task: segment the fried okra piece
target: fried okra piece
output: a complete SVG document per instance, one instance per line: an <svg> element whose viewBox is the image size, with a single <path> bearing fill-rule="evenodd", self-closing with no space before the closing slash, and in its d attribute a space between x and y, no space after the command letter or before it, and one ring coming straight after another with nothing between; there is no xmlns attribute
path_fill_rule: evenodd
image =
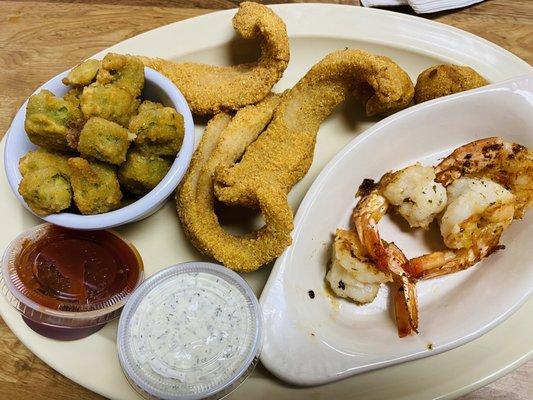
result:
<svg viewBox="0 0 533 400"><path fill-rule="evenodd" d="M131 119L129 127L130 131L137 136L135 141L139 151L146 155L169 156L175 156L181 147L184 133L184 121L183 116L170 107L166 107L146 109L146 105L143 111Z"/></svg>
<svg viewBox="0 0 533 400"><path fill-rule="evenodd" d="M109 53L102 61L95 82L84 88L81 98L81 109L85 117L97 116L117 123L125 127L127 127L131 117L135 114L140 102L137 98L141 93L144 86L144 67L141 61L135 57Z"/></svg>
<svg viewBox="0 0 533 400"><path fill-rule="evenodd" d="M419 103L452 94L480 87L488 84L487 80L484 78L473 69L467 66L451 65L436 65L425 70L418 76L415 88L415 103Z"/></svg>
<svg viewBox="0 0 533 400"><path fill-rule="evenodd" d="M61 81L66 85L77 87L81 87L86 86L92 83L96 78L98 72L100 68L100 60L89 59L81 63L72 69L67 76Z"/></svg>
<svg viewBox="0 0 533 400"><path fill-rule="evenodd" d="M104 58L96 79L99 84L104 85L112 84L114 86L127 90L135 97L139 97L145 84L144 67L142 62L136 57L112 53L108 53Z"/></svg>
<svg viewBox="0 0 533 400"><path fill-rule="evenodd" d="M118 172L119 183L127 190L132 193L138 195L143 195L156 187L158 183L162 180L169 170L173 161L157 156L142 155L138 150L133 150L128 153L126 162L120 168Z"/></svg>
<svg viewBox="0 0 533 400"><path fill-rule="evenodd" d="M92 117L87 121L80 134L77 149L84 156L89 156L108 163L119 165L126 161L126 154L131 142L134 138L126 129L116 123L104 119L99 117Z"/></svg>
<svg viewBox="0 0 533 400"><path fill-rule="evenodd" d="M127 90L113 85L101 85L97 83L93 83L83 89L80 104L83 115L87 118L97 116L115 122L124 127L127 127L131 118L136 112L139 105L140 101Z"/></svg>
<svg viewBox="0 0 533 400"><path fill-rule="evenodd" d="M72 104L75 108L80 108L80 104L82 92L83 92L83 88L79 87L75 87L75 88L70 89L63 97L64 100Z"/></svg>
<svg viewBox="0 0 533 400"><path fill-rule="evenodd" d="M83 158L78 157L68 159L70 171L70 178L73 191L74 201L77 207L82 214L95 214L104 213L119 207L122 196L115 168L107 164L96 161L90 162Z"/></svg>
<svg viewBox="0 0 533 400"><path fill-rule="evenodd" d="M69 156L62 154L49 151L43 148L41 148L29 152L19 159L19 170L22 176L24 176L30 172L41 169L49 168L53 168L55 169L64 176L68 177L69 173L68 160Z"/></svg>
<svg viewBox="0 0 533 400"><path fill-rule="evenodd" d="M146 111L164 108L165 107L161 104L156 102L153 102L148 100L144 100L140 105L138 109L138 113L142 113Z"/></svg>
<svg viewBox="0 0 533 400"><path fill-rule="evenodd" d="M80 111L80 115L82 115L80 107L81 95L83 91L83 87L74 87L67 92L63 97L64 100L68 102L74 107ZM79 135L80 131L82 128L86 118L82 118L78 128L70 130L67 136L67 142L70 148L76 149Z"/></svg>
<svg viewBox="0 0 533 400"><path fill-rule="evenodd" d="M19 192L27 204L37 215L44 216L50 214L59 212L70 207L72 196L72 189L68 177L63 174L55 167L48 167L44 168L34 169L26 171L19 185Z"/></svg>
<svg viewBox="0 0 533 400"><path fill-rule="evenodd" d="M48 90L43 90L35 95L31 96L28 102L26 112L25 127L28 137L32 143L51 150L66 152L74 150L69 144L71 136L77 136L83 124L83 118L80 110L71 103L61 98L56 96Z"/></svg>
<svg viewBox="0 0 533 400"><path fill-rule="evenodd" d="M19 192L31 209L38 215L46 215L64 210L70 206L72 198L72 191L69 178L68 156L60 153L55 153L41 148L29 152L19 160L19 170L23 177L19 186Z"/></svg>

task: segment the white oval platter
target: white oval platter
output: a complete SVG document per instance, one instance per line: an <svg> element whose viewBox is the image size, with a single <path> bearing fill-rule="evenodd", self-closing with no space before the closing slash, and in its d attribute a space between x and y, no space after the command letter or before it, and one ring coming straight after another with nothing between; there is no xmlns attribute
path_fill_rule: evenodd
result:
<svg viewBox="0 0 533 400"><path fill-rule="evenodd" d="M478 37L454 28L411 16L359 7L316 4L295 4L271 6L286 22L291 42L291 62L283 77L274 90L280 91L291 86L317 61L329 52L343 47L360 48L390 56L414 78L425 68L440 62L450 62L470 65L494 83L531 71L529 65L507 51ZM421 399L452 397L481 386L526 361L532 354L533 327L530 316L533 311L531 300L502 325L478 339L455 350L424 359L367 373L329 385L303 389L285 384L271 375L261 366L231 397L235 398L280 399L310 398ZM28 348L53 368L80 384L111 399L132 399L136 396L121 373L116 354L115 338L117 325L113 323L86 339L66 343L46 339L31 331L1 297L0 314L11 329ZM164 26L124 41L95 55L99 57L110 51L158 56L171 59L184 59L226 65L251 57L251 47L236 38L230 20L236 10L227 10ZM134 243L142 254L148 275L177 262L203 259L186 240L177 219L173 202L169 201L160 211L141 222L122 227L118 231ZM290 201L295 209L318 174L330 159L361 132L373 125L378 120L364 117L359 107L353 101L349 103L322 125L318 139L313 165L307 175L291 192ZM8 242L20 232L40 222L21 206L9 189L3 173L0 177L0 200L3 204L0 234L0 248L5 248ZM259 296L270 271L270 266L265 266L260 271L244 276ZM197 140L204 126L197 125ZM0 149L3 158L3 142Z"/></svg>

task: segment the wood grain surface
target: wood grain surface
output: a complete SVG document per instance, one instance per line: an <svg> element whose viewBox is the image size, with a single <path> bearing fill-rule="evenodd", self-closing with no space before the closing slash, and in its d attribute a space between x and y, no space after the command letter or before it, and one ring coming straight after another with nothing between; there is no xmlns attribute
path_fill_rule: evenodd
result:
<svg viewBox="0 0 533 400"><path fill-rule="evenodd" d="M51 0L47 1L0 1L0 138L7 129L17 110L34 89L51 77L99 51L127 38L162 25L217 10L235 7L240 2L221 0L98 0L84 1ZM27 399L38 400L103 399L60 375L37 358L17 339L0 319L0 399L18 400ZM426 15L424 17L460 28L485 38L511 51L531 64L533 60L533 0L491 0L463 9ZM533 360L506 376L464 397L469 400L489 399L524 400L533 398ZM358 5L357 1L341 0L329 2ZM394 9L401 12L412 13L408 7ZM280 1L267 1L264 3L277 3Z"/></svg>

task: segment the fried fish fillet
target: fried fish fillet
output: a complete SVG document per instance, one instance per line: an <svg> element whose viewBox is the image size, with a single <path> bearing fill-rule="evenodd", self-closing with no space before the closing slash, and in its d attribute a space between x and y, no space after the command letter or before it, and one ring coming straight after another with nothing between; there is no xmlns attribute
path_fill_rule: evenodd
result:
<svg viewBox="0 0 533 400"><path fill-rule="evenodd" d="M234 165L220 166L217 170L215 181L215 193L219 200L229 204L238 204L252 207L257 206L257 189L267 187L272 190L276 189L286 194L307 172L312 162L317 133L321 124L340 103L353 93L365 103L367 115L389 114L406 107L411 103L414 92L413 85L408 75L389 58L368 53L364 51L347 49L331 53L318 63L291 89L284 94L271 122L264 133L248 147L240 162Z"/></svg>
<svg viewBox="0 0 533 400"><path fill-rule="evenodd" d="M285 24L274 12L264 5L250 2L243 2L233 19L234 30L245 39L259 39L261 48L261 54L257 62L250 63L233 66L218 66L189 62L175 62L157 58L139 57L145 65L158 71L169 78L180 90L186 98L193 113L201 115L212 115L218 112L228 110L235 110L247 105L256 103L264 98L271 90L273 86L281 77L289 62L289 42Z"/></svg>
<svg viewBox="0 0 533 400"><path fill-rule="evenodd" d="M290 234L293 227L292 212L287 200L287 194L295 183L305 175L312 161L316 136L321 123L339 103L354 92L365 103L367 114L390 113L410 105L413 96L414 88L407 74L388 58L356 50L345 50L332 53L312 68L294 87L278 97L269 97L256 105L243 108L232 118L224 113L217 115L209 122L187 173L177 194L177 210L185 232L196 248L232 269L243 272L252 271L280 255L291 242ZM242 236L232 235L222 229L214 210L215 193L225 202L260 208L266 225L258 230Z"/></svg>
<svg viewBox="0 0 533 400"><path fill-rule="evenodd" d="M184 231L195 247L200 251L212 257L226 266L240 272L252 271L276 257L291 243L291 233L293 226L293 213L287 202L286 194L268 187L257 187L257 199L266 224L260 229L241 236L230 234L221 227L214 209L213 176L215 169L221 165L230 165L240 158L248 145L254 141L271 119L273 112L279 101L279 96L271 95L258 104L242 108L233 118L225 113L218 114L209 121L189 168L176 195L177 209Z"/></svg>

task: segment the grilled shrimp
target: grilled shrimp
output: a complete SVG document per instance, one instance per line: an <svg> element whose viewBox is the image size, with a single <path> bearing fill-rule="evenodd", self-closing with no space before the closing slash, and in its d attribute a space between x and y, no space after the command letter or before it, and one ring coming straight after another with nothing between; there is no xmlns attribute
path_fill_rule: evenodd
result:
<svg viewBox="0 0 533 400"><path fill-rule="evenodd" d="M416 164L395 172L386 173L378 183L365 179L358 192L361 197L352 215L355 232L338 230L333 249L332 266L326 277L335 293L362 303L373 301L381 283L392 281L396 322L399 336L403 337L418 329L418 310L415 282L420 279L426 279L451 273L468 268L504 246L498 245L501 235L514 219L523 217L527 209L533 205L533 152L522 145L506 142L502 138L493 137L476 141L459 147L434 168ZM448 250L434 252L409 260L395 244L381 239L377 225L391 206L396 208L413 229L419 227L426 229L433 220L438 220L442 237Z"/></svg>
<svg viewBox="0 0 533 400"><path fill-rule="evenodd" d="M396 267L391 264L386 252L386 245L381 240L377 227L377 223L387 212L390 206L395 206L400 214L407 220L411 227L421 227L426 228L444 208L447 201L446 190L443 185L435 181L436 177L434 169L430 167L423 167L419 163L397 171L385 174L377 184L370 180L365 180L359 189L358 193L361 197L352 215L352 220L361 241L366 248L369 255L375 261L381 270L386 271ZM401 268L391 271L398 275L402 275L405 271Z"/></svg>
<svg viewBox="0 0 533 400"><path fill-rule="evenodd" d="M338 229L334 240L331 266L326 276L326 279L334 293L340 297L351 299L358 303L363 304L371 302L375 299L381 283L384 283L392 281L390 273L385 273L379 270L365 255L364 249L356 233L352 231Z"/></svg>
<svg viewBox="0 0 533 400"><path fill-rule="evenodd" d="M407 221L412 228L419 227L427 229L430 223L434 220L435 216L441 212L446 205L447 200L446 195L446 190L442 184L435 182L436 176L434 168L430 167L424 167L418 163L392 174L384 188L383 194L391 204L397 206L398 211Z"/></svg>
<svg viewBox="0 0 533 400"><path fill-rule="evenodd" d="M485 230L490 235L504 230L512 222L515 209L515 196L499 184L485 178L469 178L463 177L453 182L447 189L449 202L441 219L440 230L446 246L452 249L470 248L478 238L484 236Z"/></svg>
<svg viewBox="0 0 533 400"><path fill-rule="evenodd" d="M498 183L511 192L515 197L515 219L523 217L528 208L533 207L533 151L519 144L507 142L498 137L492 137L472 142L458 148L447 157L436 167L437 181L447 186L460 177L466 176L486 178Z"/></svg>
<svg viewBox="0 0 533 400"><path fill-rule="evenodd" d="M411 276L424 279L456 272L470 267L500 248L499 241L503 232L515 218L522 218L526 211L533 203L533 152L525 147L518 144L506 142L500 138L494 137L476 141L460 147L447 157L435 168L438 181L447 187L448 203L440 222L440 229L446 246L452 250L436 252L412 259L409 264Z"/></svg>
<svg viewBox="0 0 533 400"><path fill-rule="evenodd" d="M409 261L397 246L393 243L389 243L381 239L377 226L378 222L386 213L389 207L388 200L381 194L380 183L368 193L364 195L365 185L364 182L359 192L362 196L351 217L359 239L368 257L383 273L392 275L393 281L393 290L395 309L395 317L399 336L403 337L418 329L418 321L417 302L415 282L407 275Z"/></svg>
<svg viewBox="0 0 533 400"><path fill-rule="evenodd" d="M352 215L352 220L359 238L368 256L382 272L393 274L395 314L399 337L404 337L413 331L418 332L418 310L415 281L410 277L411 271L410 262L399 248L393 243L389 243L381 239L377 225L380 220L387 212L391 205L397 206L400 213L409 223L413 227L427 227L435 217L443 208L446 203L446 191L442 185L435 181L435 173L432 167L425 167L417 164L398 171L386 174L382 178L379 183L375 184L369 180L365 180L359 189L361 197Z"/></svg>
<svg viewBox="0 0 533 400"><path fill-rule="evenodd" d="M515 210L515 196L499 184L485 178L470 178L462 177L450 184L447 189L449 202L440 222L440 229L445 245L452 250L433 253L412 259L410 263L411 273L414 277L426 279L455 272L472 266L498 249L500 236L512 221Z"/></svg>

